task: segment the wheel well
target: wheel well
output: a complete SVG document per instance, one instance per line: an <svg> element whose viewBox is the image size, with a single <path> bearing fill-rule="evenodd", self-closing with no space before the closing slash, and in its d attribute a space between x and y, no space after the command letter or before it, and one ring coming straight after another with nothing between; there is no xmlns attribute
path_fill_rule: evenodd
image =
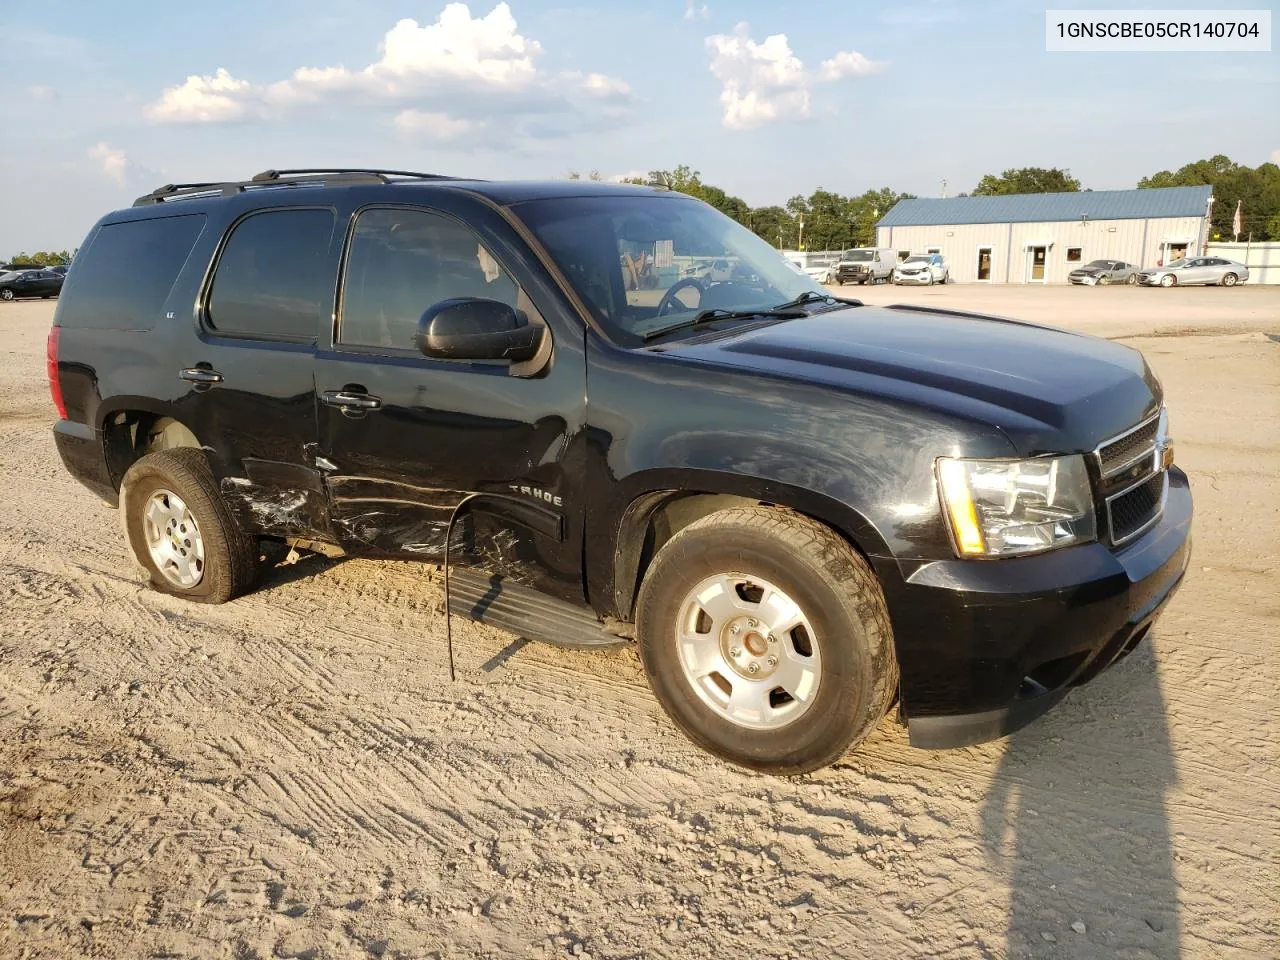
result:
<svg viewBox="0 0 1280 960"><path fill-rule="evenodd" d="M142 411L120 411L108 418L103 428L105 453L112 483L118 489L125 473L133 463L148 453L159 450L182 448L201 449L201 445L191 430L178 420Z"/></svg>
<svg viewBox="0 0 1280 960"><path fill-rule="evenodd" d="M614 598L617 615L624 620L630 620L641 583L653 558L661 547L683 528L712 513L733 507L760 505L792 510L787 504L738 495L692 491L667 490L651 492L636 499L627 510L619 527L614 566ZM821 516L797 510L830 528L856 551L870 562L867 552L848 532Z"/></svg>

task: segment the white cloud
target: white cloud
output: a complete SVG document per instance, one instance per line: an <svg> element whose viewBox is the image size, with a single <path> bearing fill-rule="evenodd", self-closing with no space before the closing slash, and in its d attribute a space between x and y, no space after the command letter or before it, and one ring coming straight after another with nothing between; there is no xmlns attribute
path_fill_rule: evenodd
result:
<svg viewBox="0 0 1280 960"><path fill-rule="evenodd" d="M443 113L407 109L396 115L393 122L397 130L403 134L415 137L429 137L434 140L445 142L455 141L482 128L485 124L452 117Z"/></svg>
<svg viewBox="0 0 1280 960"><path fill-rule="evenodd" d="M827 83L878 72L888 66L853 51L843 51L822 62L818 70L810 72L791 49L786 34L775 34L758 43L751 38L748 23L737 24L732 34L719 34L705 38L711 57L710 70L722 85L723 125L733 129L747 129L780 119L803 119L810 114L810 87L816 83Z"/></svg>
<svg viewBox="0 0 1280 960"><path fill-rule="evenodd" d="M237 80L224 68L219 67L212 76L191 75L180 85L166 89L159 100L145 107L144 114L151 121L161 123L222 123L244 119L249 115L251 86L247 81Z"/></svg>
<svg viewBox="0 0 1280 960"><path fill-rule="evenodd" d="M650 178L650 171L644 170L633 170L625 172L611 175L604 178L607 182L615 182L620 183L626 181L639 179L648 182Z"/></svg>
<svg viewBox="0 0 1280 960"><path fill-rule="evenodd" d="M39 102L50 102L55 101L60 98L57 92L53 87L45 85L33 85L28 87L28 94L35 100Z"/></svg>
<svg viewBox="0 0 1280 960"><path fill-rule="evenodd" d="M1280 148L1271 153L1270 160L1274 163L1280 165Z"/></svg>
<svg viewBox="0 0 1280 960"><path fill-rule="evenodd" d="M888 65L881 61L874 61L855 51L843 51L836 54L833 58L823 61L818 72L818 79L824 82L832 82L851 77L865 76L880 72Z"/></svg>
<svg viewBox="0 0 1280 960"><path fill-rule="evenodd" d="M88 156L97 163L104 174L122 187L130 170L130 162L122 149L112 147L105 142L100 142L89 148L87 152Z"/></svg>
<svg viewBox="0 0 1280 960"><path fill-rule="evenodd" d="M437 137L453 140L482 138L493 116L503 115L508 136L537 136L539 131L566 131L564 125L540 123L532 118L552 112L577 117L579 127L623 113L635 98L625 82L602 74L571 71L553 74L539 68L540 43L522 35L507 3L501 1L486 15L473 18L466 3L448 3L434 23L423 25L412 19L402 19L385 34L377 60L358 70L344 66L300 67L285 79L260 85L237 80L221 69L212 77L189 77L183 85L166 90L160 100L146 108L146 116L156 122L227 122L249 118L276 118L309 104L350 104L395 110L391 121L402 134Z"/></svg>
<svg viewBox="0 0 1280 960"><path fill-rule="evenodd" d="M686 0L686 7L683 17L684 21L704 20L708 19L710 15L709 7L705 4L697 4L695 0Z"/></svg>

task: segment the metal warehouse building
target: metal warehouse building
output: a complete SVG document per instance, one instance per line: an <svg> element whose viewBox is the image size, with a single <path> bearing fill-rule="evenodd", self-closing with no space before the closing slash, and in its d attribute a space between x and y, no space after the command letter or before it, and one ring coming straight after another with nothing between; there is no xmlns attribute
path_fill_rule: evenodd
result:
<svg viewBox="0 0 1280 960"><path fill-rule="evenodd" d="M941 253L948 263L951 278L960 282L1020 283L1065 282L1071 269L1095 259L1120 259L1143 267L1205 252L1212 188L1206 185L1155 189L917 199L900 200L877 225L877 247L896 249L900 259L908 254Z"/></svg>

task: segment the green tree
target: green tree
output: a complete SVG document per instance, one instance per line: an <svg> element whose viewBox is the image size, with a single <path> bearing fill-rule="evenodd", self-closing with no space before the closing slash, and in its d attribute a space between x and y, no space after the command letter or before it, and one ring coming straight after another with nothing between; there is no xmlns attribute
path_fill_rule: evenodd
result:
<svg viewBox="0 0 1280 960"><path fill-rule="evenodd" d="M984 175L971 193L975 196L1036 193L1076 192L1081 189L1080 181L1072 176L1067 169L1028 167L1029 168L1008 169L998 176L990 174Z"/></svg>
<svg viewBox="0 0 1280 960"><path fill-rule="evenodd" d="M1254 169L1237 163L1224 155L1216 155L1207 159L1189 163L1173 171L1163 170L1139 181L1138 188L1151 188L1208 185L1212 187L1213 203L1210 220L1211 236L1215 234L1224 239L1232 239L1235 213L1239 203L1241 210L1241 238L1252 236L1254 240L1280 240L1280 224L1275 221L1280 212L1280 167L1267 161Z"/></svg>

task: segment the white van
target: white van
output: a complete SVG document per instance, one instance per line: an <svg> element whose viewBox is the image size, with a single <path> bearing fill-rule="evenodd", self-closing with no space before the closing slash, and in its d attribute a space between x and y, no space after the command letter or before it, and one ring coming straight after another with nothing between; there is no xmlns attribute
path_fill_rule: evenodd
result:
<svg viewBox="0 0 1280 960"><path fill-rule="evenodd" d="M844 251L834 271L834 280L841 285L850 281L864 284L868 282L874 283L891 279L897 260L896 250L890 248L855 248Z"/></svg>

